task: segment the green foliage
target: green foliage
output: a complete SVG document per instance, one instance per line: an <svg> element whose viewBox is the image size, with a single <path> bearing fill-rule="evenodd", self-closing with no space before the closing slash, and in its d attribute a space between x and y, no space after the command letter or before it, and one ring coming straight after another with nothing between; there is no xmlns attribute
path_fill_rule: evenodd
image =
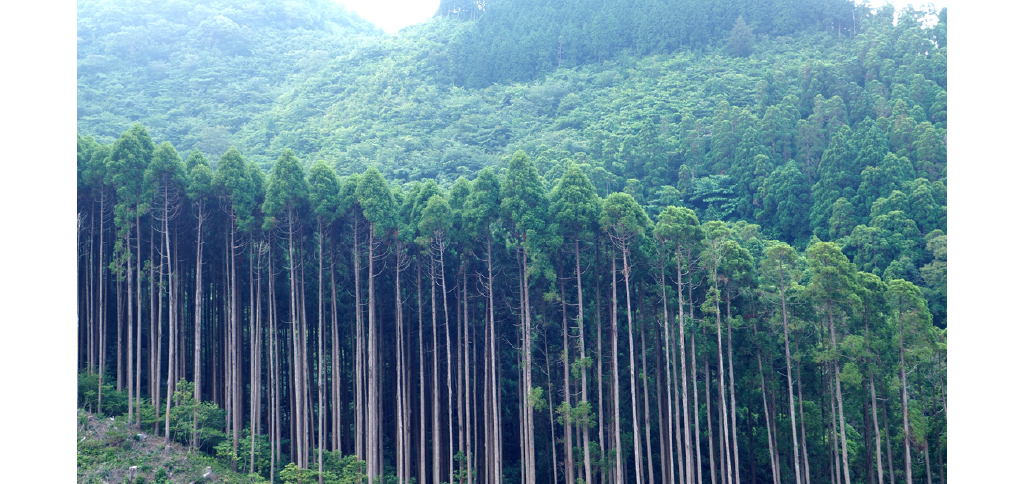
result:
<svg viewBox="0 0 1024 484"><path fill-rule="evenodd" d="M393 228L395 223L394 217L395 201L387 182L376 168L370 166L361 178L356 193L363 215L370 223L374 230L375 235L379 237L385 235L389 229Z"/></svg>
<svg viewBox="0 0 1024 484"><path fill-rule="evenodd" d="M737 57L745 57L750 55L752 51L754 42L754 36L752 31L743 19L742 15L737 18L731 31L728 43L728 48L731 54Z"/></svg>
<svg viewBox="0 0 1024 484"><path fill-rule="evenodd" d="M355 484L359 482L365 482L366 477L364 472L365 462L357 460L353 455L341 457L337 452L324 452L324 470L322 475L324 483L333 484ZM295 463L291 462L278 472L278 476L284 484L310 484L319 482L320 475L318 469L299 469Z"/></svg>
<svg viewBox="0 0 1024 484"><path fill-rule="evenodd" d="M263 226L265 231L279 224L289 225L289 230L299 213L306 208L309 200L309 186L298 159L290 149L285 149L273 167L267 184L265 200L262 207L263 213L267 215ZM279 217L287 220L278 221ZM221 167L218 167L218 175Z"/></svg>

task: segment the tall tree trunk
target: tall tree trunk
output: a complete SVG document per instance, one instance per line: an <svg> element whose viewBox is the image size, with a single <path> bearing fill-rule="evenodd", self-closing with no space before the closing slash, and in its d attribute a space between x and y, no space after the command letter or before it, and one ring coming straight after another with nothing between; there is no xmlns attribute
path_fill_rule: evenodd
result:
<svg viewBox="0 0 1024 484"><path fill-rule="evenodd" d="M341 442L341 435L342 431L341 418L341 375L340 368L342 364L337 313L337 293L335 260L336 252L332 249L331 269L331 330L332 342L331 361L332 417L332 450L342 453Z"/></svg>
<svg viewBox="0 0 1024 484"><path fill-rule="evenodd" d="M321 220L319 224L320 231L318 239L318 297L318 383L317 387L318 399L318 448L318 483L323 484L323 453L325 432L324 419L325 415L324 386L324 308L323 257L323 224Z"/></svg>
<svg viewBox="0 0 1024 484"><path fill-rule="evenodd" d="M637 401L636 368L636 361L634 351L634 336L631 306L631 293L629 283L629 273L630 271L626 247L624 244L623 249L623 267L622 272L625 280L625 284L627 304L627 317L629 337L630 363L630 384L632 407L632 413L635 473L635 477L637 484L641 484L642 480L641 467L642 456L639 438L640 434L637 415L638 411Z"/></svg>
<svg viewBox="0 0 1024 484"><path fill-rule="evenodd" d="M730 409L732 440L732 459L734 464L733 468L735 472L734 480L735 484L740 484L740 471L736 416L736 405L734 375L734 363L732 346L731 315L731 298L727 298L727 344L729 363Z"/></svg>
<svg viewBox="0 0 1024 484"><path fill-rule="evenodd" d="M843 401L839 367L838 362L834 361L832 363L834 371L835 381L835 393L838 405L839 425L841 443L843 471L845 484L851 484L851 480L848 454ZM838 347L835 333L832 309L830 304L828 308L829 322L829 327L832 347L838 351Z"/></svg>
<svg viewBox="0 0 1024 484"><path fill-rule="evenodd" d="M596 373L597 371L597 391L599 403L599 416L598 425L600 453L600 458L603 462L607 457L605 439L604 396L603 373L604 361L602 353L603 351L603 345L602 338L603 330L601 322L601 299L600 278L599 273L595 273L594 277L595 281L594 287L595 289L595 316L596 322L597 344ZM601 257L604 252L601 246L600 237L594 242L597 249L596 260L597 258L597 267L601 267ZM607 475L606 466L601 466L601 484L607 484ZM614 321L614 313L612 313L611 321ZM613 269L613 282L614 280L614 267Z"/></svg>
<svg viewBox="0 0 1024 484"><path fill-rule="evenodd" d="M445 322L446 346L446 353L447 357L446 362L447 380L448 420L448 449L449 461L448 465L449 475L449 483L454 483L454 450L453 427L456 427L452 423L453 418L452 397L452 375L451 340L447 299L447 293L444 263L444 248L442 248L439 255L442 290L442 302L444 310Z"/></svg>
<svg viewBox="0 0 1024 484"><path fill-rule="evenodd" d="M686 484L694 484L694 469L693 450L691 446L690 423L688 407L687 368L684 323L684 313L682 287L682 251L678 249L676 253L677 265L677 294L679 317L679 323L678 327L679 333L680 366L679 377L681 381L680 388L682 399L682 407L677 412L677 417L682 412L683 430L683 440L685 459L685 474ZM696 381L694 377L694 399L696 403ZM695 466L700 467L699 453ZM683 466L680 462L680 472L683 473ZM694 413L695 422L698 414ZM697 446L699 450L699 435ZM679 434L677 431L677 444Z"/></svg>
<svg viewBox="0 0 1024 484"><path fill-rule="evenodd" d="M732 469L730 445L728 413L728 406L725 397L725 374L723 360L722 335L722 328L720 314L720 310L716 300L716 314L718 361L718 378L720 414L720 430L721 434L720 438L722 457L724 460L722 468L723 482L732 484ZM715 290L718 294L718 284L717 277L715 277ZM711 272L717 275L717 269Z"/></svg>
<svg viewBox="0 0 1024 484"><path fill-rule="evenodd" d="M575 250L577 298L577 316L579 336L580 352L580 358L586 358L585 341L584 312L584 307L582 295L582 280L580 266L580 261L579 238L577 237L575 241ZM583 438L581 442L584 452L584 459L585 481L588 484L593 484L589 441L589 423L581 425L583 433ZM582 394L582 402L588 402L588 394L587 375L589 371L588 367L583 367L580 372L582 380L581 384Z"/></svg>
<svg viewBox="0 0 1024 484"><path fill-rule="evenodd" d="M568 328L567 305L565 295L565 280L560 267L559 277L562 306L562 342L563 352L562 356L563 368L563 393L567 411L563 418L565 466L565 484L575 484L574 474L572 436L573 430L569 410L573 408L570 396L569 377L569 363L572 353L568 343Z"/></svg>
<svg viewBox="0 0 1024 484"><path fill-rule="evenodd" d="M651 445L650 414L648 380L649 380L646 362L646 353L645 334L641 317L639 323L639 329L641 337L641 356L643 376L644 406L644 422L646 437L646 449L648 477L648 482L651 484L655 483L653 468L653 455ZM644 314L641 309L640 314Z"/></svg>
<svg viewBox="0 0 1024 484"><path fill-rule="evenodd" d="M165 241L165 249L167 265L168 299L168 349L167 396L165 412L165 436L169 442L170 410L174 392L175 344L176 326L176 303L174 285L174 276L172 266L171 250L167 212L165 207L163 222L163 233ZM232 246L234 233L232 229Z"/></svg>
<svg viewBox="0 0 1024 484"><path fill-rule="evenodd" d="M617 293L616 258L613 253L612 258L612 298L611 302L612 306L611 311L612 316L611 327L612 333L613 377L613 419L615 439L616 471L614 484L625 484L623 471L622 456L620 410L618 357Z"/></svg>
<svg viewBox="0 0 1024 484"><path fill-rule="evenodd" d="M799 362L797 364L797 385L798 395L799 415L801 430L801 440L800 444L802 449L804 468L804 482L810 484L810 466L806 436L806 427L803 408L801 372L801 366Z"/></svg>
<svg viewBox="0 0 1024 484"><path fill-rule="evenodd" d="M128 331L127 346L127 385L128 421L130 422L135 415L134 408L135 386L134 361L135 353L134 349L135 329L135 318L133 318L133 286L132 255L130 239L130 227L126 234L125 240L126 244L125 248L127 263L127 297L126 301L127 309L127 327ZM138 312L141 314L141 307Z"/></svg>
<svg viewBox="0 0 1024 484"><path fill-rule="evenodd" d="M202 340L201 336L203 300L203 284L202 280L203 248L202 228L205 217L201 200L197 205L198 211L196 254L195 300L193 371L194 391L193 432L192 439L193 445L198 445L198 405L201 401L202 377L201 356ZM152 269L151 271L151 287L152 285ZM151 301L153 292L151 289ZM150 342L152 347L152 336Z"/></svg>
<svg viewBox="0 0 1024 484"><path fill-rule="evenodd" d="M759 349L758 354L759 373L761 381L761 391L765 412L765 418L768 435L768 441L773 483L779 484L780 475L779 470L776 465L774 446L773 439L772 422L769 416L770 414L766 394L765 382L763 373L761 353Z"/></svg>
<svg viewBox="0 0 1024 484"><path fill-rule="evenodd" d="M141 368L142 338L142 304L141 267L142 263L141 240L141 227L138 213L136 216L136 253L138 258L138 262L136 266L136 307L137 309L135 341L136 346L135 353L135 376L134 391L136 411L135 415L136 419L136 425L140 425L141 421L141 414L140 416L142 402L141 397L142 391L141 382L142 366Z"/></svg>
<svg viewBox="0 0 1024 484"><path fill-rule="evenodd" d="M797 484L801 484L801 478L799 450L799 446L796 428L796 419L795 404L793 392L793 386L791 356L789 339L788 316L786 305L786 293L785 291L787 282L780 263L779 272L782 314L783 320L786 364L787 366L787 381L789 401L789 409L793 444L794 466L794 476Z"/></svg>
<svg viewBox="0 0 1024 484"><path fill-rule="evenodd" d="M433 359L432 384L433 388L432 423L431 436L433 455L432 465L433 477L433 484L441 484L440 445L439 436L440 432L439 405L439 394L440 390L439 385L437 326L436 289L437 273L433 259L431 265L431 302L433 342L433 349L432 353Z"/></svg>
<svg viewBox="0 0 1024 484"><path fill-rule="evenodd" d="M426 483L426 431L425 424L426 420L425 411L426 407L425 400L426 387L424 377L423 350L424 350L423 339L422 288L422 266L419 259L417 261L417 291L418 321L419 325L418 334L419 349L418 353L419 359L419 407L420 411L419 416L419 451L417 463L418 478L418 482Z"/></svg>
<svg viewBox="0 0 1024 484"><path fill-rule="evenodd" d="M374 478L381 473L381 467L379 449L380 443L381 427L379 423L380 413L379 391L381 386L379 372L379 358L377 346L377 320L375 290L375 282L376 278L374 272L375 227L371 223L369 232L368 279L368 359L367 418L367 476L370 483L374 483Z"/></svg>
<svg viewBox="0 0 1024 484"><path fill-rule="evenodd" d="M465 467L468 483L472 484L472 459L475 454L471 450L472 446L470 436L471 428L477 427L470 424L469 367L469 350L470 352L468 298L466 267L463 267L462 274L463 278L462 282L463 292L463 338L464 342L463 357L463 368L465 387L466 392L464 396L466 425L465 429L466 439L466 453Z"/></svg>
<svg viewBox="0 0 1024 484"><path fill-rule="evenodd" d="M406 461L405 457L407 452L406 431L407 426L405 409L406 401L404 348L403 314L402 310L401 281L402 250L400 241L396 241L397 245L395 253L395 306L397 377L397 407L396 438L395 442L396 454L396 470L397 478L400 484L405 484L407 470L405 466Z"/></svg>
<svg viewBox="0 0 1024 484"><path fill-rule="evenodd" d="M97 395L97 412L102 413L102 388L105 369L106 329L106 315L105 311L106 303L104 296L104 290L105 282L104 275L105 271L104 260L104 236L105 206L105 191L101 186L100 209L100 232L99 255L99 288L98 290L99 310L98 318L99 322L99 340L98 345L99 361Z"/></svg>
<svg viewBox="0 0 1024 484"><path fill-rule="evenodd" d="M710 396L711 376L707 356L705 353L704 358L705 382L705 389L706 411L708 434L709 468L711 475L712 484L716 484L717 480L717 474L715 465L714 440L712 418L712 410ZM706 339L706 334L701 335Z"/></svg>
<svg viewBox="0 0 1024 484"><path fill-rule="evenodd" d="M493 480L494 484L500 484L502 480L501 453L500 414L499 404L498 377L497 373L498 363L496 348L497 342L494 312L493 271L492 246L491 235L487 235L487 265L488 275L487 282L489 333L490 331L490 369L491 373L492 435L493 440L492 444Z"/></svg>
<svg viewBox="0 0 1024 484"><path fill-rule="evenodd" d="M361 277L359 239L359 230L358 215L353 215L353 270L355 282L355 314L356 330L355 373L354 377L355 383L355 453L358 459L367 461L367 452L365 444L367 436L367 430L365 426L365 393L364 384L365 366L364 331L361 288Z"/></svg>
<svg viewBox="0 0 1024 484"><path fill-rule="evenodd" d="M673 358L670 348L669 329L670 323L667 307L667 292L665 272L665 261L659 261L663 312L662 318L664 333L665 373L665 380L667 384L667 419L661 419L666 412L662 407L661 388L662 377L658 377L659 425L662 432L659 439L660 447L659 451L663 469L662 482L675 484L675 468L671 458L676 455L681 455L681 447L672 448L673 431L679 431L677 421L673 420L672 404L673 384L671 365ZM659 373L662 371L660 356L657 365ZM683 469L680 465L680 475L682 476Z"/></svg>
<svg viewBox="0 0 1024 484"><path fill-rule="evenodd" d="M905 464L905 482L910 483L913 481L912 476L912 459L910 445L911 434L909 422L908 395L906 380L904 348L902 315L898 313L899 335L900 363L901 398L903 414L904 432Z"/></svg>

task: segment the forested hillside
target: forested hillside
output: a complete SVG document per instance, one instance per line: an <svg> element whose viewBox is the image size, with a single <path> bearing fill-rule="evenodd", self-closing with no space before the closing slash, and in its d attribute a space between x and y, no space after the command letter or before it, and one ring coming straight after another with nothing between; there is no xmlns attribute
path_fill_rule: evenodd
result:
<svg viewBox="0 0 1024 484"><path fill-rule="evenodd" d="M109 143L136 120L143 123L161 138L180 146L221 153L231 145L231 135L263 110L294 83L319 70L326 61L349 52L358 39L381 31L332 0L264 0L164 1L140 0L77 0L78 129Z"/></svg>
<svg viewBox="0 0 1024 484"><path fill-rule="evenodd" d="M922 12L807 2L621 3L630 15L612 14L630 36L591 26L608 9L585 2L443 2L435 19L387 37L328 3L281 2L291 12L318 12L290 42L324 42L331 55L305 64L276 57L274 86L244 102L231 96L191 117L165 114L194 100L161 93L162 104L129 104L109 90L131 79L125 50L106 74L80 74L78 156L79 406L136 423L259 478L279 482L327 482L472 483L862 483L946 481L946 13L931 28L921 25ZM575 46L560 67L545 52L479 41L508 35ZM683 20L650 44L642 13L659 7ZM254 12L233 4L181 4L198 30L212 12ZM145 9L145 40L179 1ZM251 74L239 73L235 84L213 83L211 89L246 97ZM262 74L254 59L208 46L222 60ZM196 76L176 70L163 81L133 81L149 90L160 82L193 82ZM99 6L80 3L80 33ZM211 139L174 128L192 118ZM516 56L532 66L528 75L503 63ZM599 47L604 36L622 44Z"/></svg>

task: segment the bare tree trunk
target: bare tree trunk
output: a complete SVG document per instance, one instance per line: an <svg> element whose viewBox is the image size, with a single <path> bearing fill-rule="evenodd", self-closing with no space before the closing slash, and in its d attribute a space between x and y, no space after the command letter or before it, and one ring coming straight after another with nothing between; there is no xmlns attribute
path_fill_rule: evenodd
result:
<svg viewBox="0 0 1024 484"><path fill-rule="evenodd" d="M716 316L718 352L718 385L720 393L719 403L720 405L720 427L721 435L720 439L722 455L724 460L722 468L723 481L729 484L733 481L729 430L728 411L728 407L725 396L725 374L723 360L722 335L722 328L720 315L720 311L716 300ZM717 277L716 276L715 284L716 293L718 289ZM717 269L711 273L717 274Z"/></svg>
<svg viewBox="0 0 1024 484"><path fill-rule="evenodd" d="M341 444L341 435L342 431L341 420L341 354L337 313L337 294L335 260L336 253L332 249L331 272L331 333L332 337L331 366L332 375L331 379L332 395L332 450L342 453Z"/></svg>
<svg viewBox="0 0 1024 484"><path fill-rule="evenodd" d="M797 386L798 392L799 414L801 429L801 444L804 466L804 482L810 484L810 465L807 447L806 434L806 428L803 410L802 388L801 373L801 368L798 361L797 368Z"/></svg>
<svg viewBox="0 0 1024 484"><path fill-rule="evenodd" d="M732 458L734 465L735 474L734 479L735 484L740 484L740 470L736 416L736 406L734 376L734 365L732 345L731 318L731 298L727 300L727 333L728 337L727 344L729 363L730 406L732 441Z"/></svg>
<svg viewBox="0 0 1024 484"><path fill-rule="evenodd" d="M666 261L661 260L659 264L661 270L660 281L662 291L663 313L662 317L664 333L665 371L665 380L667 384L667 419L663 421L662 416L665 412L662 408L661 389L661 378L658 379L659 421L662 432L660 439L660 451L663 470L662 481L668 483L675 484L675 469L672 456L677 455L681 456L681 449L677 446L674 450L672 446L673 431L676 431L676 436L678 441L678 419L673 421L672 405L673 381L671 368L673 359L669 336L669 316L667 308L667 291L664 265ZM658 363L659 373L661 370L660 359ZM680 465L680 473L682 477L683 469Z"/></svg>
<svg viewBox="0 0 1024 484"><path fill-rule="evenodd" d="M621 431L620 412L619 379L618 360L617 355L618 351L617 300L617 293L616 258L612 254L612 316L611 327L612 331L613 365L613 419L615 438L615 447L616 465L615 484L625 484L623 472L622 459Z"/></svg>
<svg viewBox="0 0 1024 484"><path fill-rule="evenodd" d="M355 452L358 459L367 461L367 450L365 445L367 430L365 426L365 399L364 378L365 370L364 329L362 308L360 254L359 243L359 232L358 215L354 215L353 220L353 267L355 283L356 335L355 373L354 377L356 394L355 403Z"/></svg>
<svg viewBox="0 0 1024 484"><path fill-rule="evenodd" d="M677 292L679 316L679 330L680 368L679 375L681 380L682 408L676 412L678 420L678 413L682 413L684 446L685 452L685 474L686 484L694 484L694 469L693 451L691 444L688 394L687 381L687 371L683 300L682 287L682 272L681 251L677 250L676 256L677 260ZM699 428L697 434L698 455L696 465L699 469L700 465L699 448ZM696 381L694 377L694 400L696 405ZM683 465L680 461L680 472L683 473ZM695 407L694 420L698 421ZM679 434L677 431L677 445Z"/></svg>
<svg viewBox="0 0 1024 484"><path fill-rule="evenodd" d="M490 358L491 364L490 368L491 374L492 433L493 443L492 457L493 467L493 480L494 484L500 484L502 480L501 457L501 442L498 383L499 384L497 372L498 364L496 349L497 340L494 313L493 274L492 243L490 235L487 236L487 267L488 273L487 286L490 333Z"/></svg>
<svg viewBox="0 0 1024 484"><path fill-rule="evenodd" d="M705 378L705 389L707 425L708 429L709 463L709 467L711 475L712 484L716 484L717 478L715 463L714 440L712 418L712 408L710 404L710 393L711 379L709 366L706 353L704 356ZM702 335L706 338L706 334Z"/></svg>
<svg viewBox="0 0 1024 484"><path fill-rule="evenodd" d="M835 393L838 405L840 438L841 438L842 460L845 484L851 484L851 479L849 467L849 463L843 401L839 367L837 362L833 361L835 381ZM831 305L830 304L828 309L829 317L829 327L832 345L834 349L838 350L837 342L835 332Z"/></svg>
<svg viewBox="0 0 1024 484"><path fill-rule="evenodd" d="M97 397L97 412L102 413L102 388L105 369L106 327L106 319L105 309L106 303L104 297L104 275L105 271L104 260L104 232L105 210L105 191L101 186L100 219L99 268L99 287L98 291L99 309L99 343L99 363Z"/></svg>
<svg viewBox="0 0 1024 484"><path fill-rule="evenodd" d="M646 440L648 482L651 484L655 483L653 468L653 455L651 445L650 416L649 394L648 383L648 374L646 362L646 353L645 334L642 323L643 319L641 316L639 324L639 329L641 337L641 356L643 376L644 396L644 412Z"/></svg>
<svg viewBox="0 0 1024 484"><path fill-rule="evenodd" d="M441 484L440 447L439 435L440 431L439 408L439 383L437 328L436 287L435 289L437 278L435 266L432 260L431 267L431 302L433 341L433 368L432 377L433 386L432 425L431 436L433 455L432 465L433 477L433 484Z"/></svg>
<svg viewBox="0 0 1024 484"><path fill-rule="evenodd" d="M582 282L580 266L579 238L577 237L575 241L575 252L577 292L577 318L579 330L580 358L586 358L585 341L583 301L582 292ZM584 452L584 458L585 480L587 484L593 484L589 440L589 424L582 425L583 437L581 442ZM588 402L588 395L587 380L588 368L585 367L581 369L582 384L581 382L582 394L582 402Z"/></svg>
<svg viewBox="0 0 1024 484"><path fill-rule="evenodd" d="M565 401L567 405L567 410L572 409L571 394L569 384L569 363L572 353L568 343L568 329L567 306L565 296L565 281L560 267L559 278L561 292L562 310L562 346L564 350L562 355L563 367L563 393ZM573 461L572 456L573 452L572 439L572 423L569 413L563 416L564 433L565 473L565 482L568 484L574 484L575 482ZM552 394L551 399L553 404L554 399Z"/></svg>
<svg viewBox="0 0 1024 484"><path fill-rule="evenodd" d="M695 343L696 335L696 329L691 333L690 346L691 379L693 386L693 400L694 442L694 446L696 452L694 465L697 477L696 483L703 484L702 473L702 461L700 441L699 396L697 378L696 374L697 366L695 361L696 355ZM692 322L693 320L692 288L689 300L690 316ZM711 445L711 428L709 424L709 449ZM710 456L711 467L713 467L713 452ZM685 363L685 347L683 347L684 351L682 356ZM707 375L707 370L705 367L705 375Z"/></svg>
<svg viewBox="0 0 1024 484"><path fill-rule="evenodd" d="M420 411L419 416L419 451L417 464L418 478L418 482L422 483L426 483L426 431L425 424L426 420L425 411L426 407L424 394L426 393L426 388L424 378L423 347L422 286L422 266L419 260L417 260L417 298L419 330L418 328L419 356L419 407Z"/></svg>
<svg viewBox="0 0 1024 484"><path fill-rule="evenodd" d="M128 329L127 346L127 379L128 421L130 422L135 415L133 402L135 397L135 390L134 359L135 320L133 317L133 283L132 260L130 237L130 229L126 233L125 240L126 244L125 247L127 263L127 297L126 301L127 309L127 325ZM141 314L141 308L138 309L140 316Z"/></svg>
<svg viewBox="0 0 1024 484"><path fill-rule="evenodd" d="M762 357L760 350L758 350L758 359L759 373L761 381L761 390L765 413L765 419L768 432L768 441L773 483L779 484L780 480L780 473L776 463L773 438L774 432L772 432L772 422L770 417L770 413L767 401L765 383L763 372Z"/></svg>
<svg viewBox="0 0 1024 484"><path fill-rule="evenodd" d="M324 419L325 415L324 388L324 308L323 259L323 225L321 221L319 225L320 231L318 239L318 309L318 382L317 390L318 396L318 444L318 483L323 484L323 453L325 432Z"/></svg>
<svg viewBox="0 0 1024 484"><path fill-rule="evenodd" d="M605 434L604 403L603 366L604 362L602 352L603 352L601 314L601 298L600 279L599 274L595 273L595 312L597 340L597 356L596 360L597 378L597 391L599 403L599 416L598 425L600 452L600 459L603 461L607 458ZM601 264L601 256L604 252L599 239L595 241L595 246L598 248L596 257L598 268ZM607 473L605 466L601 466L601 484L607 484ZM614 311L610 319L614 322ZM614 280L614 266L613 268L613 282Z"/></svg>
<svg viewBox="0 0 1024 484"><path fill-rule="evenodd" d="M139 218L137 214L136 219L136 252L138 259L138 263L136 266L136 306L137 310L135 342L136 346L135 353L135 378L134 391L136 411L136 425L140 425L141 421L140 415L142 402L141 397L142 390L141 383L142 324L142 304L141 267L142 263L141 240L141 228Z"/></svg>
<svg viewBox="0 0 1024 484"><path fill-rule="evenodd" d="M904 434L905 464L906 474L905 479L907 483L912 483L912 459L910 445L911 433L909 423L908 400L908 394L906 380L904 352L903 330L902 315L898 313L899 333L900 361L901 397L903 412Z"/></svg>
<svg viewBox="0 0 1024 484"><path fill-rule="evenodd" d="M872 418L874 427L875 447L877 471L878 480L878 484L884 484L883 469L881 447L881 437L879 430L877 412L877 400L873 376L873 372L869 372L869 377L871 392Z"/></svg>
<svg viewBox="0 0 1024 484"><path fill-rule="evenodd" d="M442 246L439 257L442 287L442 300L445 316L446 352L447 356L446 363L447 380L448 420L448 448L449 462L448 466L449 474L449 483L454 483L454 450L453 427L456 427L452 423L453 418L452 397L452 375L451 340L447 299L447 293L444 263L444 249Z"/></svg>
<svg viewBox="0 0 1024 484"><path fill-rule="evenodd" d="M174 276L172 268L172 262L167 212L165 207L163 222L167 265L168 297L168 352L167 397L165 413L165 437L169 442L169 430L170 420L169 413L174 392L175 363L176 307L176 302L174 284ZM232 286L234 286L234 275L232 262ZM232 227L232 247L234 233Z"/></svg>
<svg viewBox="0 0 1024 484"><path fill-rule="evenodd" d="M785 291L787 283L781 264L779 270L782 314L783 319L786 365L787 365L787 379L789 402L789 409L793 443L794 465L794 475L796 480L796 484L801 484L801 475L800 466L799 447L796 428L796 418L795 405L793 393L793 386L791 356L789 340L788 317L786 305L786 295Z"/></svg>
<svg viewBox="0 0 1024 484"><path fill-rule="evenodd" d="M201 401L202 377L201 354L202 331L203 285L202 279L203 249L202 227L205 217L203 210L203 205L201 201L197 202L198 214L196 254L195 300L194 336L193 374L194 386L194 395L193 430L192 440L194 445L198 446L198 405ZM152 268L151 271L151 287L152 285ZM151 288L151 301L153 292ZM153 339L151 335L151 347Z"/></svg>

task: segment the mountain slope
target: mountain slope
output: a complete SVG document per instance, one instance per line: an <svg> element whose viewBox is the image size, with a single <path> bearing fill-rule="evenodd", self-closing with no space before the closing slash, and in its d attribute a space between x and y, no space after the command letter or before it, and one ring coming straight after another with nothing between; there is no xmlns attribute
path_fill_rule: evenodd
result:
<svg viewBox="0 0 1024 484"><path fill-rule="evenodd" d="M318 70L326 61L348 51L359 38L380 34L377 28L332 0L283 1L221 0L210 2L183 0L168 2L144 0L79 0L78 5L78 131L93 135L101 142L110 142L136 121L144 123L158 138L168 140L185 151L197 146L209 152L222 153L233 141L231 135L278 97L284 88Z"/></svg>

